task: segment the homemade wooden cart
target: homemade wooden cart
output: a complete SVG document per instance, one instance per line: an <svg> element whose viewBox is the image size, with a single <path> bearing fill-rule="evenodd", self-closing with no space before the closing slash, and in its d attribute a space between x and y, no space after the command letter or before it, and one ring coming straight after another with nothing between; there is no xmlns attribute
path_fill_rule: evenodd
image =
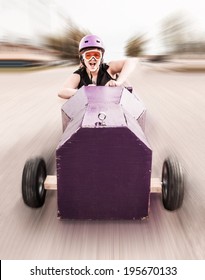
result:
<svg viewBox="0 0 205 280"><path fill-rule="evenodd" d="M63 133L56 150L56 167L57 175L47 175L45 160L40 157L29 159L25 164L22 177L22 193L24 202L31 207L41 207L44 203L47 190L57 189L58 217L64 219L143 219L149 215L150 192L157 192L162 193L162 199L164 207L169 210L176 210L182 205L184 190L184 182L181 166L175 158L165 158L162 169L162 178L151 178L152 151L144 133L146 110L141 100L129 88L118 87L88 86L82 88L62 106Z"/></svg>

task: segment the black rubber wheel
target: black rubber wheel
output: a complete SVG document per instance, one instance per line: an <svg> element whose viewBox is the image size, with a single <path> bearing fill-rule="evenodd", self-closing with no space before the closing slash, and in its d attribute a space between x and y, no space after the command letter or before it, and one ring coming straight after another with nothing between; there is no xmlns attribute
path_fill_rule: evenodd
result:
<svg viewBox="0 0 205 280"><path fill-rule="evenodd" d="M46 191L44 188L44 182L46 178L47 175L46 166L44 159L39 157L29 159L25 164L23 171L22 178L22 194L24 203L30 207L35 208L42 207L45 201Z"/></svg>
<svg viewBox="0 0 205 280"><path fill-rule="evenodd" d="M179 163L176 158L168 158L164 161L162 171L162 198L163 204L165 209L172 211L177 209L180 208L183 202L184 194L184 181L182 169L181 165Z"/></svg>

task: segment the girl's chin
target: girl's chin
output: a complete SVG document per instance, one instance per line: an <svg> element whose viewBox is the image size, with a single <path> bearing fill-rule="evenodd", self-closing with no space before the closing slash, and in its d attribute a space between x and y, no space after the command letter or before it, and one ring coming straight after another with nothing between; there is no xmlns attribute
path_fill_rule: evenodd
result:
<svg viewBox="0 0 205 280"><path fill-rule="evenodd" d="M98 67L97 65L93 67L91 66L87 66L87 67L90 72L94 72L98 70L99 69L99 65Z"/></svg>
<svg viewBox="0 0 205 280"><path fill-rule="evenodd" d="M99 69L97 68L90 68L89 71L91 72L95 72Z"/></svg>

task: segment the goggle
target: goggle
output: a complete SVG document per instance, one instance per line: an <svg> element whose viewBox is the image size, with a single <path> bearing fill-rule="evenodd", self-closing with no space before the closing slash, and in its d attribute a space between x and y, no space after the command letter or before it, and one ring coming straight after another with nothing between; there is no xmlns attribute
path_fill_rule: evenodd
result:
<svg viewBox="0 0 205 280"><path fill-rule="evenodd" d="M82 54L83 58L84 59L88 61L92 59L93 57L97 60L101 59L102 57L102 53L100 51L96 51L91 50L87 51Z"/></svg>

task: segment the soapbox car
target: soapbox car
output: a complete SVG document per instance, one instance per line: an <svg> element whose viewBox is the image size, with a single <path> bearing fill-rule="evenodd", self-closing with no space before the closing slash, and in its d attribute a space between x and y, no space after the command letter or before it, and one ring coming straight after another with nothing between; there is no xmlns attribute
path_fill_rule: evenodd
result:
<svg viewBox="0 0 205 280"><path fill-rule="evenodd" d="M145 135L145 118L146 110L142 102L131 88L94 86L84 86L62 106L62 113L63 133L56 150L56 168L57 176L47 176L45 160L41 157L36 157L28 160L24 167L22 178L22 194L25 204L33 208L41 207L44 203L47 190L57 189L58 217L64 219L142 219L149 216L150 192L158 192L162 194L162 201L165 208L172 211L177 209L182 205L184 190L183 172L179 163L175 158L168 157L163 164L161 178L151 178L152 151Z"/></svg>

